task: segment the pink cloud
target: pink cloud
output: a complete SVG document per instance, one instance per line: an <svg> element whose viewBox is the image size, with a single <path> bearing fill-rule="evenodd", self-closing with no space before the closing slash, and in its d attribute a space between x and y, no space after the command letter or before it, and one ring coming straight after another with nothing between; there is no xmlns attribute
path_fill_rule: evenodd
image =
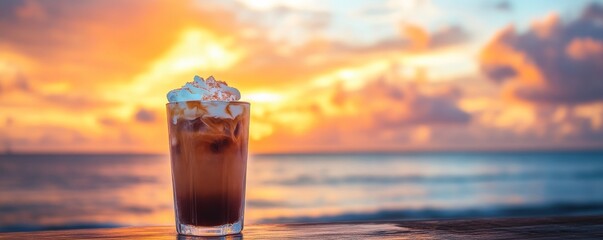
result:
<svg viewBox="0 0 603 240"><path fill-rule="evenodd" d="M499 82L507 82L507 88L512 96L531 102L555 104L576 104L599 101L603 100L603 81L600 76L603 76L603 54L596 54L602 51L603 37L603 27L599 24L603 19L603 13L599 4L590 4L577 19L563 23L556 15L552 15L540 21L536 21L528 31L523 33L518 33L512 28L507 28L498 33L487 45L483 50L480 58L482 68L489 77Z"/></svg>

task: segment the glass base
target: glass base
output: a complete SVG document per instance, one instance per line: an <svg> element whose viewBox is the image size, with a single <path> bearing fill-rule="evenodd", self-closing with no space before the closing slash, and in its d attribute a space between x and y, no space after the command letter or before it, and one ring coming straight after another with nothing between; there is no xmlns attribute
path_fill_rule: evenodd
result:
<svg viewBox="0 0 603 240"><path fill-rule="evenodd" d="M217 226L197 226L185 224L177 223L176 229L179 234L193 236L222 236L234 234L237 234L241 232L243 228L243 221L242 219L234 223Z"/></svg>

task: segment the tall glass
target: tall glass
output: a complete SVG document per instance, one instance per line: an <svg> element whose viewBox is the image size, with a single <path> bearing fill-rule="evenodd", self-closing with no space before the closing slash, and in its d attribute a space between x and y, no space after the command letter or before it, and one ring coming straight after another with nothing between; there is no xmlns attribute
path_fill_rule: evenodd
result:
<svg viewBox="0 0 603 240"><path fill-rule="evenodd" d="M189 101L167 103L168 129L170 148L175 211L177 232L184 235L203 236L219 236L240 233L243 228L245 197L246 171L248 147L250 104L246 102Z"/></svg>

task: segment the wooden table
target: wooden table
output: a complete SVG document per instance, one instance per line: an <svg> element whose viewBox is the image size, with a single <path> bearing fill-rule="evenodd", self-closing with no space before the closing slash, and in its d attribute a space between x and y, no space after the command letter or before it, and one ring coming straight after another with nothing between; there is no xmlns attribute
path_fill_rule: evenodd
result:
<svg viewBox="0 0 603 240"><path fill-rule="evenodd" d="M603 216L584 216L582 217L523 218L489 219L441 220L427 221L394 221L312 224L291 224L257 225L246 226L243 234L221 238L208 238L212 239L461 239L465 240L474 239L603 239ZM133 227L106 229L91 229L12 233L6 233L0 234L0 239L161 239L207 239L178 236L175 232L174 227L164 226L162 227Z"/></svg>

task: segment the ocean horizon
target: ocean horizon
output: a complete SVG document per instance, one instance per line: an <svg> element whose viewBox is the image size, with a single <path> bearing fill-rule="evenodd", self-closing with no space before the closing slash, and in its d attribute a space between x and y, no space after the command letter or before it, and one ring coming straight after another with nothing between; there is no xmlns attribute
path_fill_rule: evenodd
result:
<svg viewBox="0 0 603 240"><path fill-rule="evenodd" d="M563 216L603 214L603 154L603 150L575 151L566 150L554 151L506 151L385 152L257 154L249 156L245 220L247 224L358 221L492 217ZM133 226L174 225L170 163L168 154L15 153L0 156L0 232Z"/></svg>

